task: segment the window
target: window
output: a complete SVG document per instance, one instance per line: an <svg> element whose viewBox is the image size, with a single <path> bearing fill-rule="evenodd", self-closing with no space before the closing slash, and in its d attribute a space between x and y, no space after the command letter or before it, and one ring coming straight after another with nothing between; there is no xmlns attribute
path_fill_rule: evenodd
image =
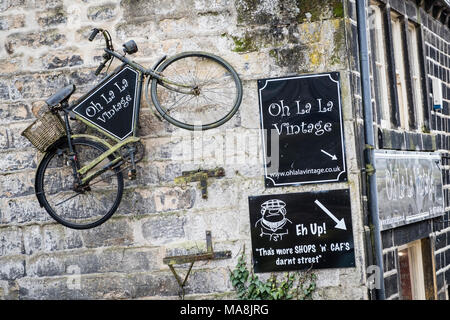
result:
<svg viewBox="0 0 450 320"><path fill-rule="evenodd" d="M382 13L380 8L377 4L372 3L369 8L369 15L371 22L369 25L370 29L370 48L373 61L372 74L374 90L374 99L380 113L379 117L382 128L390 128L389 95L388 73L385 43L385 37L383 25Z"/></svg>
<svg viewBox="0 0 450 320"><path fill-rule="evenodd" d="M403 300L433 300L437 299L436 288L436 275L434 263L435 255L430 237L410 242L398 248L398 263L397 267L399 280L399 298Z"/></svg>
<svg viewBox="0 0 450 320"><path fill-rule="evenodd" d="M421 241L419 240L399 248L398 254L399 262L400 290L400 296L402 300L423 300L426 298L425 293L425 288L423 264L421 250Z"/></svg>
<svg viewBox="0 0 450 320"><path fill-rule="evenodd" d="M407 130L409 129L408 103L407 99L405 74L404 61L404 51L402 37L402 22L399 16L394 13L391 14L392 28L392 37L394 53L395 69L395 73L397 92L399 109L400 119L400 127Z"/></svg>
<svg viewBox="0 0 450 320"><path fill-rule="evenodd" d="M424 127L427 115L425 112L428 101L424 95L424 81L422 72L421 55L422 47L420 41L418 28L416 23L392 9L375 0L369 0L368 20L371 64L372 102L374 106L374 115L380 128L391 129L417 130L421 132ZM392 112L397 115L395 122ZM390 34L385 29L390 29Z"/></svg>
<svg viewBox="0 0 450 320"><path fill-rule="evenodd" d="M412 91L414 106L414 110L416 121L417 128L420 130L424 124L424 117L422 92L421 75L418 50L419 50L417 35L417 29L414 24L409 22L408 25L408 31L407 35L408 47L410 52L409 56L411 69L411 73Z"/></svg>

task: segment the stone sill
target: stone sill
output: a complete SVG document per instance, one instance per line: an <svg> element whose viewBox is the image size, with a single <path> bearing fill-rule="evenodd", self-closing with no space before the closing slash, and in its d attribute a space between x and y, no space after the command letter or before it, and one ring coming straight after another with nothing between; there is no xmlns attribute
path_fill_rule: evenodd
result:
<svg viewBox="0 0 450 320"><path fill-rule="evenodd" d="M427 133L422 133L407 131L403 131L388 129L378 128L378 149L389 149L407 151L436 151L437 149L436 135Z"/></svg>

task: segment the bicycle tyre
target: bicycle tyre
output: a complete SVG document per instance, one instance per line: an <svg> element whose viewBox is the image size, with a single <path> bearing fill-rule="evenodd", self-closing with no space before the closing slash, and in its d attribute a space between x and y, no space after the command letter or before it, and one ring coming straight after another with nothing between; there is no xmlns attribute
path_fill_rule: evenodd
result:
<svg viewBox="0 0 450 320"><path fill-rule="evenodd" d="M52 169L58 175L57 170L64 171L68 171L70 177L73 181L72 172L72 168L67 162L64 168L65 159L56 159L55 156L62 157L68 152L68 143L66 141L45 154L37 170L35 187L37 197L40 203L51 217L59 223L69 228L76 229L88 229L96 227L107 221L116 211L122 199L124 182L122 173L118 167L107 171L108 177L114 177L110 180L116 180L116 185L112 187L116 189L112 206L105 210L106 212L99 214L95 220L82 223L71 221L67 218L63 217L59 211L65 212L63 207L57 212L55 205L49 197L53 196L51 188L56 189L49 182L58 183L70 190L69 182L65 184L64 178L68 176L60 174L60 181L51 181ZM94 152L93 158L88 160L87 162L107 150L107 148L98 142L82 138L77 138L72 141L73 146L75 150L81 150L81 146L89 148ZM95 212L96 208L84 207L89 212ZM92 187L95 179L89 183L90 191L93 195ZM85 159L80 159L82 152L77 151L80 163ZM107 161L113 160L114 156L109 156ZM81 209L72 203L69 203L76 209ZM61 194L67 193L67 190L61 190ZM69 192L77 193L73 189ZM75 196L73 199L79 198L79 196ZM56 160L55 164L51 160ZM45 178L49 177L50 181ZM110 171L114 171L113 175ZM83 203L81 206L83 210Z"/></svg>
<svg viewBox="0 0 450 320"><path fill-rule="evenodd" d="M242 83L237 73L231 65L223 59L210 53L202 52L184 52L171 57L160 64L156 71L166 77L167 71L173 67L176 70L175 64L185 61L190 58L205 62L218 68L222 68L221 72L225 75L221 78L229 77L230 89L236 91L230 94L232 101L225 107L224 114L219 116L213 121L206 123L189 123L170 115L168 109L158 92L164 91L166 96L169 94L175 95L175 91L167 89L162 85L161 80L154 78L147 79L146 93L147 95L149 82L151 81L151 98L154 105L159 114L167 121L176 126L189 130L206 130L218 127L231 119L238 109L242 100ZM219 87L210 87L209 91L212 96L216 96L225 97L225 93L217 91L222 89ZM188 73L194 82L201 80L192 76L193 70L189 69ZM173 81L180 81L181 75L175 75ZM204 93L205 97L207 90L201 88L199 96ZM205 98L205 103L211 101L211 95L209 98ZM192 112L186 111L186 115L193 115ZM202 86L209 85L205 82L210 79L206 79ZM177 93L183 96L188 96L187 94ZM199 70L195 69L196 77ZM205 78L210 74L206 73Z"/></svg>

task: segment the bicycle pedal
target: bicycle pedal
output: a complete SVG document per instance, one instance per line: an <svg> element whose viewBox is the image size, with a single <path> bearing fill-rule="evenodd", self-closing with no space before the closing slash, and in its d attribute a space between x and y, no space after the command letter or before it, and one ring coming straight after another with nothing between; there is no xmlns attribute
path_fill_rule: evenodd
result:
<svg viewBox="0 0 450 320"><path fill-rule="evenodd" d="M135 180L137 175L136 169L130 169L128 172L128 179L131 180Z"/></svg>

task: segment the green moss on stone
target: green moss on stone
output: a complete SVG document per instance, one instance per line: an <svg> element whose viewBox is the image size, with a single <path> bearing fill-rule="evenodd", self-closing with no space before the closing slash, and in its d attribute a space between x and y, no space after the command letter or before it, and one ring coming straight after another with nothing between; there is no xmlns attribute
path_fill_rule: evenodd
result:
<svg viewBox="0 0 450 320"><path fill-rule="evenodd" d="M344 17L344 13L343 0L297 0L297 5L300 11L299 19L300 23L306 19L305 13L309 13L311 15L309 19L312 22L321 20L326 19L340 18Z"/></svg>
<svg viewBox="0 0 450 320"><path fill-rule="evenodd" d="M334 1L333 8L333 14L334 18L340 18L344 17L344 11L343 2L341 1Z"/></svg>
<svg viewBox="0 0 450 320"><path fill-rule="evenodd" d="M237 20L238 24L241 24L247 21L251 21L253 19L252 18L251 14L256 10L257 2L256 0L235 0L235 7L237 11Z"/></svg>
<svg viewBox="0 0 450 320"><path fill-rule="evenodd" d="M269 56L276 59L278 58L278 54L276 49L271 49L269 52Z"/></svg>
<svg viewBox="0 0 450 320"><path fill-rule="evenodd" d="M246 34L245 36L241 38L233 36L231 36L232 40L234 41L234 45L235 45L232 51L240 53L254 51L257 49L255 44L253 40Z"/></svg>
<svg viewBox="0 0 450 320"><path fill-rule="evenodd" d="M337 64L342 63L342 49L345 48L345 35L346 29L345 31L344 21L340 20L335 20L335 30L333 34L333 37L334 47L332 56L330 58L332 64Z"/></svg>
<svg viewBox="0 0 450 320"><path fill-rule="evenodd" d="M295 46L291 48L276 48L269 51L269 55L274 59L277 65L283 67L287 67L293 72L297 72L304 71L305 66L309 65L306 57L308 54L308 48L304 46Z"/></svg>

